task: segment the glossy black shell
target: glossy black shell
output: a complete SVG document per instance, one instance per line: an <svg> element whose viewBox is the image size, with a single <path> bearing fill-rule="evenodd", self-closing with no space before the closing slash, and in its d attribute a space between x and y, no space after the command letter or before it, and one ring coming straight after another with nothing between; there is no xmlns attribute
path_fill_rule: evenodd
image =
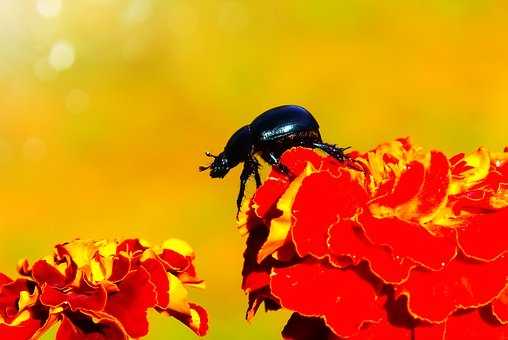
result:
<svg viewBox="0 0 508 340"><path fill-rule="evenodd" d="M244 126L236 131L230 138L227 143L224 149L224 156L228 161L231 167L235 166L239 163L249 158L251 153L252 147L252 142L250 128L249 126Z"/></svg>
<svg viewBox="0 0 508 340"><path fill-rule="evenodd" d="M249 126L253 144L261 144L279 139L287 135L305 131L318 131L319 127L318 123L311 113L301 106L293 105L285 105L283 106L275 107L261 114L256 118L252 122Z"/></svg>

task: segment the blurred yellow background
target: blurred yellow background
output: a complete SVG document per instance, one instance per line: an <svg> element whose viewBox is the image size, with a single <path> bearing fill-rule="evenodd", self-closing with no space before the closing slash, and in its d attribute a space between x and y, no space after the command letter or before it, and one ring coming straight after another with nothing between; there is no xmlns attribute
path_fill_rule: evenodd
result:
<svg viewBox="0 0 508 340"><path fill-rule="evenodd" d="M111 0L0 0L0 261L0 270L13 275L17 260L25 256L32 260L48 253L55 243L76 238L112 238L141 237L156 243L170 237L184 238L196 249L198 272L207 280L207 291L191 291L193 298L207 307L211 317L210 339L277 339L288 314L260 312L251 326L243 320L246 300L240 289L243 241L235 226L235 202L238 186L239 168L219 182L197 172L198 165L209 163L203 151L220 152L230 134L261 112L275 105L294 103L307 107L318 118L325 141L365 149L399 136L411 136L416 144L449 152L470 151L481 145L500 150L508 143L508 47L507 2L499 0L359 1L331 1ZM194 335L177 322L150 313L150 339L194 339Z"/></svg>

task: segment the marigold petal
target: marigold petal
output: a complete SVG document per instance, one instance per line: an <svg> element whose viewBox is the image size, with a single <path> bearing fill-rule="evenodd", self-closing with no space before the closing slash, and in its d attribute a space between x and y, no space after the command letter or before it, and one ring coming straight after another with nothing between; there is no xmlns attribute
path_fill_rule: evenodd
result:
<svg viewBox="0 0 508 340"><path fill-rule="evenodd" d="M113 257L112 265L111 274L108 280L112 282L116 282L121 280L125 278L125 277L129 272L131 268L131 261L126 257L122 255L118 255Z"/></svg>
<svg viewBox="0 0 508 340"><path fill-rule="evenodd" d="M482 310L473 309L466 311L462 311L448 318L446 325L445 336L443 340L476 340L480 339L497 340L504 340L508 338L508 326L504 326L496 323L495 320L489 320L486 315L482 314Z"/></svg>
<svg viewBox="0 0 508 340"><path fill-rule="evenodd" d="M122 241L117 247L117 255L121 254L122 252L133 255L136 254L141 254L147 249L146 245L144 245L142 241L138 239L129 239Z"/></svg>
<svg viewBox="0 0 508 340"><path fill-rule="evenodd" d="M170 282L170 299L168 309L186 314L190 314L190 309L188 301L188 292L183 283L179 279L179 278L172 274L168 274Z"/></svg>
<svg viewBox="0 0 508 340"><path fill-rule="evenodd" d="M425 170L423 164L416 161L412 161L406 166L406 170L401 174L397 184L394 188L393 192L374 201L376 203L383 206L394 208L407 202L414 197L419 192L424 180Z"/></svg>
<svg viewBox="0 0 508 340"><path fill-rule="evenodd" d="M102 311L106 305L107 293L104 287L100 286L91 286L85 282L82 282L80 286L70 289L66 288L59 288L49 285L42 286L42 293L39 300L46 306L57 307L66 304L74 311L81 309L96 311Z"/></svg>
<svg viewBox="0 0 508 340"><path fill-rule="evenodd" d="M174 238L172 238L163 242L162 246L162 250L163 249L171 250L180 254L186 257L194 258L195 254L193 248L186 242L182 240Z"/></svg>
<svg viewBox="0 0 508 340"><path fill-rule="evenodd" d="M2 273L0 273L0 287L5 284L12 282L13 280L6 275Z"/></svg>
<svg viewBox="0 0 508 340"><path fill-rule="evenodd" d="M264 218L275 206L278 200L286 190L289 184L289 183L286 179L272 178L268 178L256 191L252 199L252 208L255 214L260 218Z"/></svg>
<svg viewBox="0 0 508 340"><path fill-rule="evenodd" d="M459 308L467 308L485 305L494 300L506 285L506 278L508 274L508 257L502 257L497 260L487 263L461 258L456 258L452 261L441 271L431 271L420 269L416 269L411 272L408 280L397 288L397 295L405 294L408 298L408 307L413 316L433 322L442 322L452 313ZM432 300L436 303L428 303Z"/></svg>
<svg viewBox="0 0 508 340"><path fill-rule="evenodd" d="M86 266L89 265L90 261L98 251L98 246L95 242L91 241L79 240L74 240L74 241L63 244L61 246L66 249L73 261L77 265L78 269Z"/></svg>
<svg viewBox="0 0 508 340"><path fill-rule="evenodd" d="M327 241L329 228L336 222L338 218L347 218L351 217L364 207L367 201L367 195L364 189L357 183L352 180L350 175L346 172L342 172L341 177L334 177L328 172L318 172L310 175L304 179L302 183L293 205L294 224L292 230L292 235L296 250L300 256L311 255L320 258L326 256L328 252Z"/></svg>
<svg viewBox="0 0 508 340"><path fill-rule="evenodd" d="M280 162L285 165L293 176L296 177L298 176L305 170L309 163L316 169L320 168L324 158L312 149L300 147L295 147L297 148L292 148L284 152L281 157ZM285 175L281 175L274 166L271 173L269 177L278 178L282 176L285 180L288 177Z"/></svg>
<svg viewBox="0 0 508 340"><path fill-rule="evenodd" d="M278 298L282 306L306 316L323 316L328 326L338 335L347 337L357 333L364 323L377 322L381 320L383 313L380 299L376 295L374 289L356 273L350 270L342 270L324 265L317 262L305 262L284 268L275 268L271 280L271 290L273 295Z"/></svg>
<svg viewBox="0 0 508 340"><path fill-rule="evenodd" d="M150 280L150 276L147 270L140 266L138 269L129 273L122 281L117 284L119 291L110 295L106 304L105 311L119 320L129 335L134 338L140 337L146 335L148 331L148 323L146 313L147 308L155 306L157 302L155 288Z"/></svg>
<svg viewBox="0 0 508 340"><path fill-rule="evenodd" d="M147 270L150 275L150 279L151 283L155 286L156 290L157 298L157 306L161 308L166 308L169 303L169 280L165 269L162 263L158 260L149 258L142 262L142 266Z"/></svg>
<svg viewBox="0 0 508 340"><path fill-rule="evenodd" d="M270 281L270 276L268 272L262 271L253 271L244 276L242 284L242 289L247 292L254 291L260 289L269 285Z"/></svg>
<svg viewBox="0 0 508 340"><path fill-rule="evenodd" d="M190 310L189 314L181 313L174 311L168 310L168 314L174 317L186 325L198 335L203 336L207 334L208 328L208 315L206 309L199 305L193 303L189 303Z"/></svg>
<svg viewBox="0 0 508 340"><path fill-rule="evenodd" d="M503 324L508 324L508 286L506 286L503 290L496 298L492 303L492 312L496 319Z"/></svg>
<svg viewBox="0 0 508 340"><path fill-rule="evenodd" d="M16 279L16 280L4 284L0 286L0 322L3 321L8 323L12 323L14 319L18 318L20 314L23 310L20 308L19 301L24 292L28 295L37 294L33 291L35 290L33 282L26 279ZM7 278L6 276L4 280ZM20 306L23 307L27 306Z"/></svg>
<svg viewBox="0 0 508 340"><path fill-rule="evenodd" d="M0 339L13 340L26 340L33 339L33 337L37 332L37 331L43 327L43 323L39 320L30 318L14 326L9 325L0 323Z"/></svg>
<svg viewBox="0 0 508 340"><path fill-rule="evenodd" d="M242 283L242 289L248 293L269 285L269 279L270 267L267 263L267 261L263 261L262 263L258 263L257 258L259 250L266 240L268 233L267 228L262 225L256 225L248 235L246 243L246 248L243 255L244 261L242 271L243 280Z"/></svg>
<svg viewBox="0 0 508 340"><path fill-rule="evenodd" d="M61 324L56 335L56 340L74 340L78 339L83 340L127 340L128 336L119 324L107 319L95 320L91 317L80 313L68 313L63 316Z"/></svg>
<svg viewBox="0 0 508 340"><path fill-rule="evenodd" d="M508 208L504 208L488 214L475 215L468 219L465 224L457 229L458 239L458 243L461 249L467 256L486 261L492 261L492 260L508 251Z"/></svg>
<svg viewBox="0 0 508 340"><path fill-rule="evenodd" d="M40 260L35 262L32 268L32 275L35 281L40 285L46 284L51 285L57 287L62 287L66 285L69 280L56 268L44 260Z"/></svg>
<svg viewBox="0 0 508 340"><path fill-rule="evenodd" d="M164 249L159 256L164 262L166 264L168 269L178 272L185 271L191 264L191 259L173 250L169 249Z"/></svg>
<svg viewBox="0 0 508 340"><path fill-rule="evenodd" d="M407 257L419 264L433 270L441 270L456 254L456 247L455 234L453 230L444 228L434 228L434 234L432 234L420 225L416 223L404 221L397 218L375 218L368 214L360 215L360 222L367 238L375 245L387 246L392 250L392 254L397 257Z"/></svg>
<svg viewBox="0 0 508 340"><path fill-rule="evenodd" d="M419 205L418 203L417 213L421 215L430 215L442 204L447 194L447 191L450 180L450 171L447 157L443 153L436 151L432 151L431 154L430 165L425 174L425 179L418 197Z"/></svg>
<svg viewBox="0 0 508 340"><path fill-rule="evenodd" d="M358 265L362 259L367 261L372 272L386 283L399 283L408 277L410 270L417 265L407 258L402 257L396 258L391 254L390 250L385 247L372 245L364 236L360 226L356 222L347 220L343 220L333 225L330 230L329 246L330 254L334 256L331 260L333 264L336 257L348 257L354 265Z"/></svg>
<svg viewBox="0 0 508 340"><path fill-rule="evenodd" d="M284 245L288 237L289 232L291 228L293 215L292 212L292 208L296 197L304 179L316 170L312 167L309 163L304 171L303 171L292 181L287 189L277 202L276 208L283 213L281 215L270 220L269 234L265 242L262 246L258 253L257 261L260 262Z"/></svg>

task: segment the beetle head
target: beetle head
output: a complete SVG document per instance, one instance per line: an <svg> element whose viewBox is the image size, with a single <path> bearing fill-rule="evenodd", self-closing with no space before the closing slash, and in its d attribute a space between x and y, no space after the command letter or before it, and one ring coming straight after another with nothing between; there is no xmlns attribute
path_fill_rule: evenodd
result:
<svg viewBox="0 0 508 340"><path fill-rule="evenodd" d="M209 152L205 152L206 156L213 158L213 162L207 166L200 166L198 171L204 171L210 169L210 178L222 178L228 173L231 168L229 162L224 153L221 153L217 156L213 155Z"/></svg>

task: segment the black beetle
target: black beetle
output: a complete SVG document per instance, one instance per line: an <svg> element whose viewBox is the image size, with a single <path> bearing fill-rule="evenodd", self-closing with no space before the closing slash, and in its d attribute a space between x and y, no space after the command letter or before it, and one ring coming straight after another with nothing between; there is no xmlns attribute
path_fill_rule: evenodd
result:
<svg viewBox="0 0 508 340"><path fill-rule="evenodd" d="M322 142L318 123L309 111L298 105L284 105L268 110L261 114L248 125L242 127L231 136L222 152L216 156L207 151L206 156L214 158L213 162L208 166L200 166L198 170L203 171L210 169L210 177L215 178L222 178L233 168L243 161L244 165L240 178L240 189L237 199L237 207L239 211L244 194L246 184L251 175L254 175L257 187L261 186L261 180L258 169L259 165L255 155L259 154L263 160L275 167L283 174L291 176L289 171L280 161L280 157L284 151L297 146L320 149L342 162L347 159L343 151L349 148L343 148Z"/></svg>

